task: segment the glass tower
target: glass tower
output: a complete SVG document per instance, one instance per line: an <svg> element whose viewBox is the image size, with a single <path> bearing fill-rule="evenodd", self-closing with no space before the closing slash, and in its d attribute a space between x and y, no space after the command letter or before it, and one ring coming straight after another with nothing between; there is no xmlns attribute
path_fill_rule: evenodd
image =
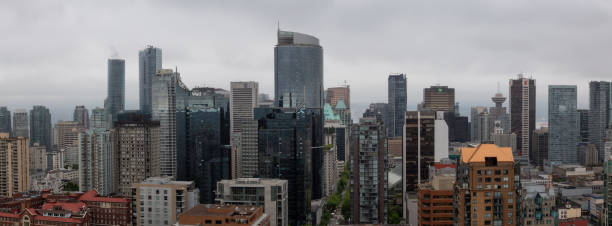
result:
<svg viewBox="0 0 612 226"><path fill-rule="evenodd" d="M604 140L606 137L606 129L609 125L610 111L610 101L611 83L603 81L591 81L589 85L589 115L588 122L589 126L588 133L590 143L595 144L599 155L599 159L604 160Z"/></svg>
<svg viewBox="0 0 612 226"><path fill-rule="evenodd" d="M389 75L388 80L388 106L386 114L385 125L387 128L387 137L392 138L397 137L401 137L403 134L403 126L405 122L405 116L407 108L407 91L406 76L403 74L396 74L394 75Z"/></svg>
<svg viewBox="0 0 612 226"><path fill-rule="evenodd" d="M116 120L117 113L125 109L125 60L121 59L108 59L108 73L107 92L107 96L105 110L106 108L107 113L106 117L108 117L107 123L112 126L112 122Z"/></svg>
<svg viewBox="0 0 612 226"><path fill-rule="evenodd" d="M548 117L549 121L548 158L549 161L555 161L565 163L576 163L578 136L579 138L578 131L577 98L577 89L575 85L550 85L548 88Z"/></svg>
<svg viewBox="0 0 612 226"><path fill-rule="evenodd" d="M0 107L0 133L7 133L12 134L11 125L11 114L7 107Z"/></svg>
<svg viewBox="0 0 612 226"><path fill-rule="evenodd" d="M53 141L51 135L52 135L51 116L49 109L44 106L33 106L33 108L30 112L30 145L38 142L41 146L45 146L48 150L52 150L52 143Z"/></svg>
<svg viewBox="0 0 612 226"><path fill-rule="evenodd" d="M140 110L150 113L152 109L151 105L152 89L152 81L157 72L162 68L162 50L158 48L152 46L147 46L144 50L139 51L139 90Z"/></svg>

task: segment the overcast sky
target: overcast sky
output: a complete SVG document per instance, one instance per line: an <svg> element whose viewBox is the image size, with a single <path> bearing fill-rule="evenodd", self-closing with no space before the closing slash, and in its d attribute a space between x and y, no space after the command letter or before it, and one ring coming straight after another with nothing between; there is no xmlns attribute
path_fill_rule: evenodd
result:
<svg viewBox="0 0 612 226"><path fill-rule="evenodd" d="M138 105L138 51L148 44L163 48L163 67L178 69L188 87L203 86L229 88L229 81L258 80L261 92L273 94L273 48L276 42L277 20L283 30L297 31L318 37L324 49L324 78L326 87L337 86L346 82L351 85L351 96L354 113L360 115L369 102L385 102L387 98L387 75L396 72L406 73L408 80L408 108L413 110L422 99L422 88L439 84L456 88L456 98L464 114L473 105L493 106L491 99L499 84L504 95L508 95L508 80L521 72L536 78L538 121L545 120L547 112L547 85L552 84L573 84L578 86L578 106L588 109L588 81L593 80L612 80L612 3L606 0L592 1L559 0L461 1L242 1L80 1L1 1L0 9L0 106L7 105L11 110L39 105L51 107L54 120L71 118L74 105L102 106L106 93L107 59L115 52L126 61L126 109L136 109Z"/></svg>

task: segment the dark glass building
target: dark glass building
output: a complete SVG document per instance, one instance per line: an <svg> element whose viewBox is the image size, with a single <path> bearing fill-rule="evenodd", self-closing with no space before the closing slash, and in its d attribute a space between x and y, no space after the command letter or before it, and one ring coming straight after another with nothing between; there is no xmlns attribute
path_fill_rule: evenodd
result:
<svg viewBox="0 0 612 226"><path fill-rule="evenodd" d="M30 111L30 145L38 143L42 146L44 145L47 149L49 151L53 150L52 141L53 143L52 134L51 115L49 109L44 106L37 105L32 107L34 108Z"/></svg>
<svg viewBox="0 0 612 226"><path fill-rule="evenodd" d="M610 113L610 101L611 83L603 81L591 81L589 84L589 123L589 142L596 146L598 153L599 159L604 160L604 141L606 137L606 129L609 125Z"/></svg>
<svg viewBox="0 0 612 226"><path fill-rule="evenodd" d="M449 132L449 142L467 142L470 140L468 116L460 116L454 112L444 112L444 119L448 126Z"/></svg>
<svg viewBox="0 0 612 226"><path fill-rule="evenodd" d="M139 92L140 110L151 113L152 111L152 82L153 78L162 67L162 50L158 48L152 46L147 46L144 50L139 51Z"/></svg>
<svg viewBox="0 0 612 226"><path fill-rule="evenodd" d="M533 157L534 161L534 165L539 166L543 166L545 159L550 160L549 153L549 132L547 127L542 127L542 128L534 130L532 142L532 147L534 155ZM576 153L574 151L574 159ZM552 161L560 161L556 159Z"/></svg>
<svg viewBox="0 0 612 226"><path fill-rule="evenodd" d="M418 144L419 136L419 127L420 129L420 153L421 157L420 164L420 180L425 182L429 177L429 166L434 163L435 139L435 125L436 113L432 111L423 111L419 112L415 111L406 112L405 150L404 158L405 160L405 176L406 192L416 192L419 178Z"/></svg>
<svg viewBox="0 0 612 226"><path fill-rule="evenodd" d="M116 116L118 112L125 110L125 60L121 59L108 59L107 96L105 104L106 116L108 116L107 123L112 126L112 122L116 120Z"/></svg>
<svg viewBox="0 0 612 226"><path fill-rule="evenodd" d="M517 151L515 159L526 162L534 160L530 156L532 150L530 149L531 137L535 128L536 100L536 89L535 80L530 78L526 78L521 74L519 74L517 79L510 79L510 126L510 132L517 134Z"/></svg>
<svg viewBox="0 0 612 226"><path fill-rule="evenodd" d="M578 109L577 112L578 116L579 130L579 137L578 141L581 142L589 142L589 110L587 109Z"/></svg>
<svg viewBox="0 0 612 226"><path fill-rule="evenodd" d="M12 135L11 122L11 114L7 107L0 107L0 133L8 133Z"/></svg>
<svg viewBox="0 0 612 226"><path fill-rule="evenodd" d="M335 128L336 138L337 156L337 160L340 161L345 161L346 143L345 144L346 141L347 140L342 138L346 137L347 128L345 127L343 128Z"/></svg>
<svg viewBox="0 0 612 226"><path fill-rule="evenodd" d="M397 137L401 137L403 134L403 128L405 120L405 116L407 109L407 91L406 76L403 74L397 74L395 75L389 75L388 80L388 102L387 117L383 120L385 120L385 125L387 128L387 137L392 138Z"/></svg>
<svg viewBox="0 0 612 226"><path fill-rule="evenodd" d="M549 125L548 129L549 138L548 142L549 148L547 159L551 161L559 162L567 164L578 163L576 158L578 141L577 139L579 135L578 130L579 128L577 110L577 87L574 85L549 85L548 90L548 115Z"/></svg>

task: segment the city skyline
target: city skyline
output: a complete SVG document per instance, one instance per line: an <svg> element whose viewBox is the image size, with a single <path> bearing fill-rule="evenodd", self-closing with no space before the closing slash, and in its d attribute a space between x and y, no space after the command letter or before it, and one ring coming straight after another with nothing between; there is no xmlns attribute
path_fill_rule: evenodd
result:
<svg viewBox="0 0 612 226"><path fill-rule="evenodd" d="M273 94L274 69L273 48L278 21L281 29L299 31L318 37L325 48L324 88L342 85L346 80L353 90L353 115L358 115L372 102L384 102L386 98L386 75L397 72L405 73L408 81L408 110L413 110L422 99L422 88L438 84L455 88L462 115L467 115L470 106L489 105L488 97L496 92L495 83L503 84L521 72L538 80L537 105L546 107L547 85L578 85L578 109L588 108L588 80L606 80L605 55L610 49L606 43L609 37L606 8L595 4L582 4L577 7L568 2L541 2L532 7L522 7L526 2L511 7L474 1L466 3L439 3L454 8L446 15L426 15L441 6L413 3L399 3L394 6L374 3L289 3L275 4L264 2L257 5L201 3L174 5L158 2L132 2L137 7L119 8L117 3L110 2L100 11L113 10L113 15L96 15L98 6L81 3L31 6L27 3L9 3L0 10L6 19L0 26L12 34L0 48L13 54L0 57L0 63L8 69L0 73L0 101L12 110L39 105L51 106L53 121L69 120L75 105L84 105L89 109L102 106L105 97L106 63L108 58L118 57L126 60L126 109L138 109L138 51L149 44L164 49L164 68L177 68L188 86L212 86L229 90L229 81L260 81L261 93ZM546 120L547 108L538 107L536 121ZM523 15L535 21L527 26L512 15ZM207 32L193 31L191 22L207 28ZM167 17L163 20L156 19L157 13L187 16ZM344 15L347 19L362 16L363 24L341 19ZM481 7L474 16L463 15L475 6ZM311 21L293 19L312 15L319 16ZM397 30L410 30L413 35L406 41L404 33ZM495 20L495 26L477 22L483 20ZM171 26L165 33L151 28ZM593 38L588 42L581 42L585 35ZM501 86L501 92L508 96L507 87ZM79 31L77 35L67 36L61 34ZM476 79L453 79L469 75ZM486 87L482 89L468 89L474 85ZM541 7L551 7L544 15ZM229 21L224 15L236 15ZM38 31L47 34L44 41ZM232 33L240 33L239 37L230 37ZM28 83L30 89L18 84ZM457 24L467 29L455 29ZM66 84L78 84L67 89ZM391 26L406 22L405 26ZM12 25L19 23L21 30ZM497 32L484 33L477 30ZM150 24L142 23L152 19Z"/></svg>

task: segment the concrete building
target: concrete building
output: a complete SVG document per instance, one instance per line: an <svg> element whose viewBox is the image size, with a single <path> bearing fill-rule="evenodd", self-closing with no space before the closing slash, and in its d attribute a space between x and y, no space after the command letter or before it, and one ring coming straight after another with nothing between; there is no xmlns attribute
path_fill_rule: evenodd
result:
<svg viewBox="0 0 612 226"><path fill-rule="evenodd" d="M289 221L288 214L288 180L272 179L248 178L239 178L241 179L225 180L217 182L217 194L216 203L227 205L263 206L264 211L270 218L270 225L275 226L287 226Z"/></svg>
<svg viewBox="0 0 612 226"><path fill-rule="evenodd" d="M30 136L29 127L29 123L27 110L23 109L18 109L14 112L13 117L13 135L16 137L28 137Z"/></svg>
<svg viewBox="0 0 612 226"><path fill-rule="evenodd" d="M440 162L441 160L449 157L449 129L447 124L444 118L444 112L438 111L440 112L436 112L437 116L434 122L434 162Z"/></svg>
<svg viewBox="0 0 612 226"><path fill-rule="evenodd" d="M505 107L502 106L506 99L501 92L498 91L491 99L495 103L495 107L489 107L489 130L491 134L506 134L510 133L510 116L507 111Z"/></svg>
<svg viewBox="0 0 612 226"><path fill-rule="evenodd" d="M0 133L0 196L5 197L11 197L17 193L29 191L30 187L29 156L29 147L28 138L26 137L13 138L9 137L9 133Z"/></svg>
<svg viewBox="0 0 612 226"><path fill-rule="evenodd" d="M153 225L171 225L176 223L176 220L180 214L194 207L198 204L198 196L199 192L192 181L173 181L168 177L151 177L139 183L131 184L131 190L129 193L132 199L132 220L133 224L138 226Z"/></svg>
<svg viewBox="0 0 612 226"><path fill-rule="evenodd" d="M337 104L339 100L343 100L345 107L350 109L350 86L346 85L347 86L339 87L331 87L327 89L326 96L326 102L330 104L332 108L336 108Z"/></svg>
<svg viewBox="0 0 612 226"><path fill-rule="evenodd" d="M36 105L30 111L30 136L29 134L30 141L30 145L37 143L47 148L47 150L52 150L53 146L52 147L53 142L51 120L51 115L49 109L44 106Z"/></svg>
<svg viewBox="0 0 612 226"><path fill-rule="evenodd" d="M522 187L521 198L520 202L521 208L520 225L555 225L555 215L556 210L555 205L555 193L550 183L546 185L526 185Z"/></svg>
<svg viewBox="0 0 612 226"><path fill-rule="evenodd" d="M216 225L240 226L244 225L257 226L267 226L272 225L273 222L268 214L264 213L263 208L255 206L218 205L212 204L200 204L179 215L178 222L174 225L177 226Z"/></svg>
<svg viewBox="0 0 612 226"><path fill-rule="evenodd" d="M552 161L559 161L558 158L551 160L549 156L552 154L549 151L551 147L549 143L550 139L549 131L547 127L542 127L533 131L532 142L531 148L532 146L533 160L533 164L537 166L543 166L545 160Z"/></svg>
<svg viewBox="0 0 612 226"><path fill-rule="evenodd" d="M60 121L55 124L54 131L54 144L57 145L58 150L64 149L65 150L72 147L76 147L78 144L78 134L84 130L79 124L79 122L73 121Z"/></svg>
<svg viewBox="0 0 612 226"><path fill-rule="evenodd" d="M432 175L432 180L418 185L418 217L419 225L453 225L454 221L454 207L453 198L454 194L453 187L456 177L454 169L450 172L437 174Z"/></svg>
<svg viewBox="0 0 612 226"><path fill-rule="evenodd" d="M604 188L603 192L604 196L604 209L606 209L607 210L603 217L603 222L608 225L612 224L612 211L608 211L612 209L612 158L608 157L603 161L604 163L604 172L603 176L604 180Z"/></svg>
<svg viewBox="0 0 612 226"><path fill-rule="evenodd" d="M391 138L398 137L402 136L404 132L403 130L404 126L407 108L407 83L405 74L391 74L388 78L388 103L387 108L384 112L386 116L383 118L387 129L387 137Z"/></svg>
<svg viewBox="0 0 612 226"><path fill-rule="evenodd" d="M230 114L230 124L231 137L230 141L232 149L232 178L248 177L252 177L257 174L257 170L258 166L257 161L257 123L254 119L254 108L258 106L258 82L231 82Z"/></svg>
<svg viewBox="0 0 612 226"><path fill-rule="evenodd" d="M48 161L47 170L59 169L64 167L65 166L64 161L65 159L63 150L58 150L60 151L53 151L47 152L47 159Z"/></svg>
<svg viewBox="0 0 612 226"><path fill-rule="evenodd" d="M108 128L111 128L113 123L116 119L118 113L125 110L125 59L108 59L107 76L107 96L105 100L105 105L106 119Z"/></svg>
<svg viewBox="0 0 612 226"><path fill-rule="evenodd" d="M586 167L600 166L599 161L600 163L598 153L595 145L594 144L584 143L580 143L578 146L577 159L577 163Z"/></svg>
<svg viewBox="0 0 612 226"><path fill-rule="evenodd" d="M576 154L579 134L578 131L579 128L577 110L577 87L574 85L549 85L548 90L548 119L549 123L548 132L549 137L548 142L549 146L547 160L565 163L576 163ZM531 159L535 160L535 156Z"/></svg>
<svg viewBox="0 0 612 226"><path fill-rule="evenodd" d="M333 195L336 189L336 185L338 180L337 163L338 161L337 156L337 152L335 128L329 127L326 123L326 127L324 129L324 139L325 145L322 149L323 153L322 176L323 187L322 196L327 197Z"/></svg>
<svg viewBox="0 0 612 226"><path fill-rule="evenodd" d="M144 50L139 51L139 96L140 110L146 113L152 113L152 83L153 79L157 73L162 67L162 49L151 46L147 46Z"/></svg>
<svg viewBox="0 0 612 226"><path fill-rule="evenodd" d="M104 129L108 128L109 124L107 124L107 117L106 110L103 108L95 107L97 108L92 109L92 113L90 119L90 128L95 129Z"/></svg>
<svg viewBox="0 0 612 226"><path fill-rule="evenodd" d="M89 111L85 106L81 105L80 106L76 106L74 111L73 114L73 121L77 122L81 128L88 129L90 126Z"/></svg>
<svg viewBox="0 0 612 226"><path fill-rule="evenodd" d="M457 192L455 199L455 224L462 225L515 225L519 224L518 207L518 194L517 190L520 188L519 175L515 175L516 169L514 160L511 149L506 147L500 148L493 144L481 144L473 148L461 148L461 156L457 166L457 180L455 184L455 189Z"/></svg>
<svg viewBox="0 0 612 226"><path fill-rule="evenodd" d="M510 132L517 134L517 152L515 156L518 161L529 162L533 159L530 157L531 147L530 149L531 141L531 137L535 128L536 106L536 89L535 80L530 78L526 78L520 73L516 79L510 79L510 113L511 127Z"/></svg>
<svg viewBox="0 0 612 226"><path fill-rule="evenodd" d="M375 118L361 118L359 124L354 126L352 138L353 143L351 146L350 164L351 171L350 176L351 196L351 206L352 216L351 223L356 224L381 224L386 222L387 210L385 203L387 191L387 160L388 153L383 122Z"/></svg>
<svg viewBox="0 0 612 226"><path fill-rule="evenodd" d="M48 165L47 154L46 147L42 146L41 147L38 143L34 143L29 149L30 172L30 173L45 172L47 171Z"/></svg>
<svg viewBox="0 0 612 226"><path fill-rule="evenodd" d="M9 133L9 135L12 135L11 122L11 112L6 108L8 107L2 106L4 107L0 107L0 133Z"/></svg>
<svg viewBox="0 0 612 226"><path fill-rule="evenodd" d="M90 129L79 134L78 144L78 155L79 189L83 192L94 189L102 195L108 195L114 192L113 179L115 168L114 162L115 158L112 148L111 133L109 130L101 129Z"/></svg>
<svg viewBox="0 0 612 226"><path fill-rule="evenodd" d="M454 112L455 108L455 89L447 86L432 86L423 90L423 95L424 99L423 104L423 110L436 111Z"/></svg>
<svg viewBox="0 0 612 226"><path fill-rule="evenodd" d="M131 197L131 185L142 181L150 177L155 177L160 175L159 153L160 149L159 144L159 129L160 131L159 121L151 121L150 114L137 111L126 111L126 112L118 114L117 119L114 123L114 129L111 133L111 137L114 160L113 165L115 169L113 178L114 178L113 188L119 194L125 197Z"/></svg>
<svg viewBox="0 0 612 226"><path fill-rule="evenodd" d="M610 93L612 89L610 82L600 81L591 81L589 84L589 110L588 121L589 127L588 134L590 143L595 144L599 155L599 159L603 159L607 156L604 156L604 145L606 134L606 130L610 123Z"/></svg>
<svg viewBox="0 0 612 226"><path fill-rule="evenodd" d="M500 147L510 147L513 151L513 153L516 153L516 147L517 143L516 141L517 137L516 134L512 133L513 134L493 134L492 136L492 140L494 144Z"/></svg>
<svg viewBox="0 0 612 226"><path fill-rule="evenodd" d="M488 111L486 107L482 106L476 106L472 107L471 106L470 117L471 122L470 127L470 140L475 143L479 143L483 141L487 141L489 132L488 129L489 129L488 122L489 122L488 117Z"/></svg>

